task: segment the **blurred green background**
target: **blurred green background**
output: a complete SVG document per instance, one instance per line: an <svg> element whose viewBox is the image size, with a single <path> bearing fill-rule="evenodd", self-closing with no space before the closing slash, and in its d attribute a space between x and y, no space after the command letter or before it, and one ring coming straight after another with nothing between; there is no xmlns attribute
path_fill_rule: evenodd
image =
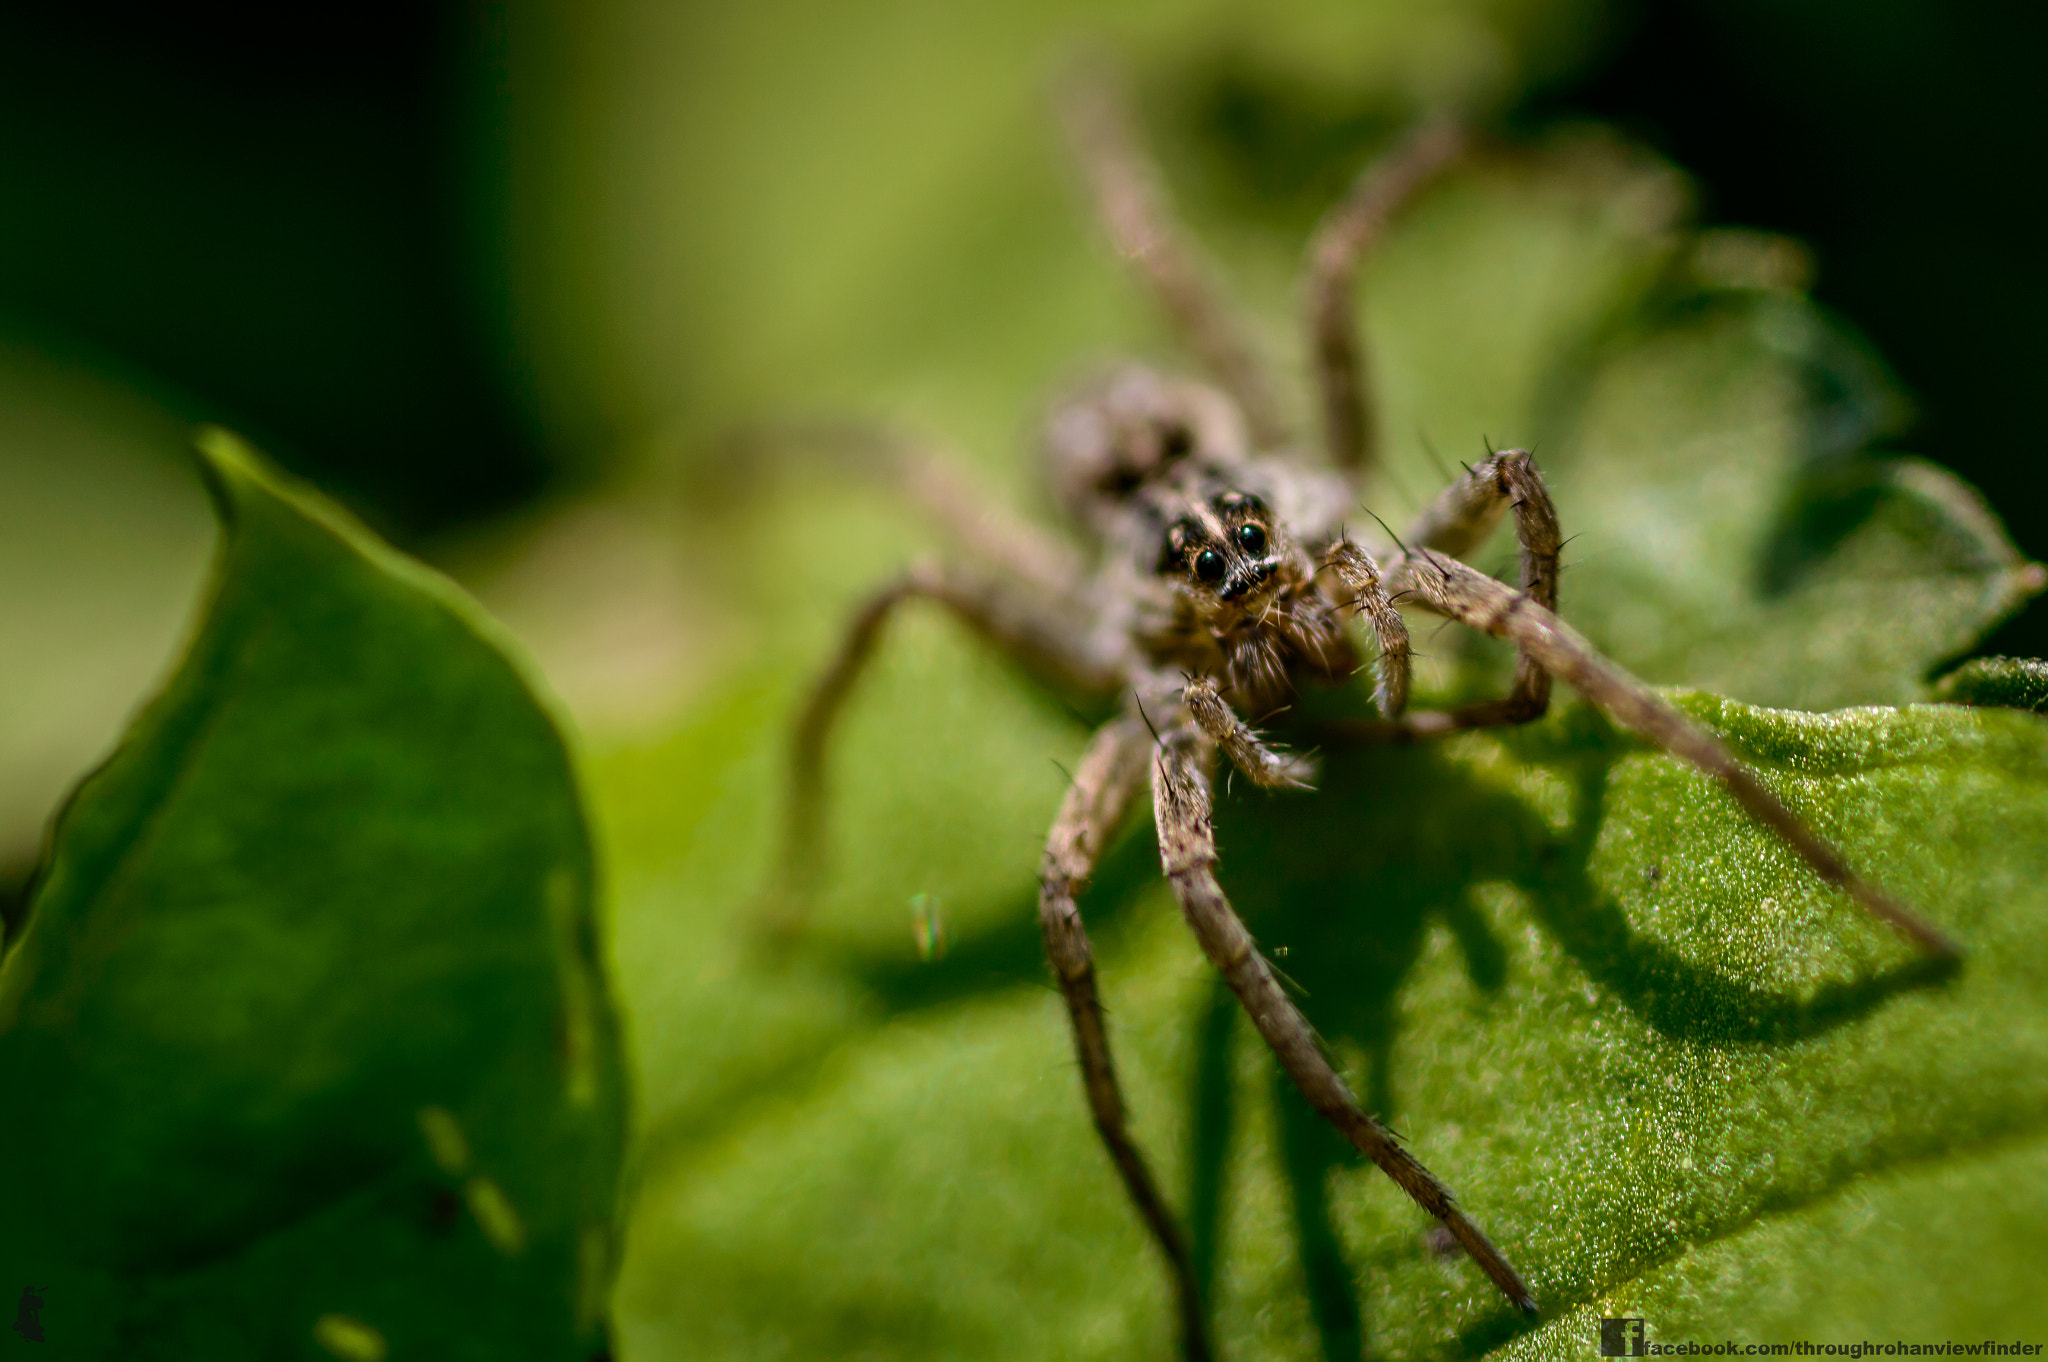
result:
<svg viewBox="0 0 2048 1362"><path fill-rule="evenodd" d="M135 453L171 448L196 418L241 429L406 545L451 562L496 528L548 516L596 489L713 458L712 436L737 420L798 410L912 415L1005 467L1047 386L1079 358L1148 334L1116 294L1049 296L1048 254L1086 247L1082 228L1048 239L1073 204L1044 115L1044 79L1058 53L1089 42L1128 56L1192 213L1287 241L1373 141L1419 105L1451 102L1530 130L1585 116L1618 124L1694 173L1702 219L1793 233L1813 249L1816 298L1854 320L1889 360L1913 406L1908 442L1984 490L2030 557L2048 553L2028 394L2048 358L2036 224L2044 116L2024 74L2048 21L2023 5L1821 0L1507 0L1446 6L1301 4L1255 20L1231 4L754 6L373 3L338 12L261 11L230 4L6 5L0 21L0 555L0 649L10 701L0 721L0 865L19 867L42 815L164 657L204 543L197 502ZM637 593L608 658L575 664L652 706L692 670L718 609L663 573L660 544L565 544L529 588L531 609L574 617L594 590ZM2010 620L1985 650L2048 653L2048 610Z"/></svg>
<svg viewBox="0 0 2048 1362"><path fill-rule="evenodd" d="M740 424L815 415L883 418L946 440L992 489L1042 510L1028 448L1045 398L1091 359L1172 347L1094 237L1048 116L1048 78L1083 47L1118 55L1179 197L1285 356L1292 268L1309 225L1369 151L1426 107L1457 106L1556 158L1540 179L1489 184L1450 206L1376 298L1420 362L1390 375L1404 472L1541 428L1570 349L1644 297L1681 220L1790 233L1810 250L1813 297L1853 325L1832 359L1787 311L1772 343L1847 388L1848 435L1783 437L1787 459L1878 442L1931 456L1983 489L2028 557L2048 556L2026 393L2048 357L2036 230L2043 114L2026 69L2048 19L2019 7L1831 0L1456 0L1255 6L1235 1L695 5L534 2L260 11L222 5L6 6L0 40L0 894L26 879L46 816L168 664L202 576L213 533L183 450L194 421L230 425L479 594L519 634L578 723L616 922L612 947L638 1066L649 1223L628 1264L628 1349L768 1355L816 1339L914 1339L941 1355L983 1323L1042 1290L1080 1303L1042 1328L1106 1354L1163 1337L1142 1304L1089 1314L1089 1285L1127 1270L1149 1300L1151 1260L1114 1205L1046 1259L953 1281L968 1170L902 1138L905 1123L975 1133L974 1160L1049 1159L1085 1178L1048 1204L1087 1204L1098 1172L1045 998L1029 990L1028 873L1077 731L1070 718L926 621L907 627L851 737L849 764L919 782L849 819L869 849L824 905L821 939L862 966L753 973L727 930L767 861L761 831L784 714L849 604L928 538L852 482L776 471L720 480ZM1979 617L1957 607L1959 637L1913 636L1830 691L1824 667L1748 673L1599 592L1601 562L1625 538L1597 441L1561 500L1567 529L1590 528L1586 601L1598 624L1645 639L1638 667L1768 704L1909 698L1921 672L1971 647ZM1113 924L1141 1109L1172 1108L1199 992L1181 940L1153 913ZM1057 1143L1021 1151L930 1085L1013 1065ZM1640 364L1677 386L1662 421L1621 419L1630 438L1688 439L1702 413L1750 431L1748 397L1699 397L1710 357L1657 353ZM892 1277L859 1237L889 1215L865 1183L892 1159L932 1184L903 1239L931 1259ZM946 900L968 964L920 975L900 905L910 887ZM1263 1284L1292 1270L1259 1260L1235 1268L1242 1333L1284 1352L1309 1336L1297 1305L1260 1314ZM1739 485L1701 541L1719 547L1774 505L1735 437L1714 445ZM1825 1276L1839 1205L1770 1226ZM1976 647L2048 654L2048 611L2037 606ZM823 1284L788 1334L751 1332L804 1271ZM2015 1169L1940 1169L1958 1187L2042 1186L2028 1150ZM1280 1191L1247 1192L1253 1244L1285 1239ZM790 1263L814 1206L831 1206L833 1243ZM1756 625L1703 593L1696 617L1729 638ZM1457 969L1437 942L1425 986L1449 996ZM1665 510L1694 504L1690 483L1640 498ZM803 1106L826 1077L844 1089L823 1113ZM834 1169L814 1157L843 1136L855 1146ZM1601 139L1611 125L1667 162ZM1394 519L1428 487L1391 489Z"/></svg>

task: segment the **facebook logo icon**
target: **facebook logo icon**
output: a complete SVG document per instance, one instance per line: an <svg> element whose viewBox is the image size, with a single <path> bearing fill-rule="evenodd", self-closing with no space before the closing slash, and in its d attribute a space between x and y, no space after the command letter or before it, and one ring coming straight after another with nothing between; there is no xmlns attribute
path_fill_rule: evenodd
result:
<svg viewBox="0 0 2048 1362"><path fill-rule="evenodd" d="M1646 1352L1645 1320L1641 1318L1602 1318L1600 1325L1600 1356L1605 1357L1643 1356Z"/></svg>

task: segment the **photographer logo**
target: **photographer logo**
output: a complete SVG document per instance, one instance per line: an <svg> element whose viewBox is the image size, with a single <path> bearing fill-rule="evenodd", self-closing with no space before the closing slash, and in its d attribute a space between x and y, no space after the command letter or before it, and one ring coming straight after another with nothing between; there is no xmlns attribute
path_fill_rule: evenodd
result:
<svg viewBox="0 0 2048 1362"><path fill-rule="evenodd" d="M1603 1318L1600 1323L1599 1353L1603 1357L1629 1357L1646 1355L1646 1321L1641 1318Z"/></svg>

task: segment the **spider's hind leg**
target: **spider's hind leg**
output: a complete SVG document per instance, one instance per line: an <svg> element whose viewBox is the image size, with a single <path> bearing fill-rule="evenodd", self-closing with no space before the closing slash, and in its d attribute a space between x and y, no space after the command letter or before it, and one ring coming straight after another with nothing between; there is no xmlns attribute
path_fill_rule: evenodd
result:
<svg viewBox="0 0 2048 1362"><path fill-rule="evenodd" d="M790 751L789 793L777 880L754 925L784 943L803 933L823 858L824 761L831 735L892 614L906 602L920 598L935 601L1031 674L1072 693L1107 693L1115 687L1115 667L1096 652L1069 602L1014 587L987 573L960 564L920 563L869 598L847 627L832 662L816 684L799 718Z"/></svg>
<svg viewBox="0 0 2048 1362"><path fill-rule="evenodd" d="M876 422L857 420L767 422L741 428L727 437L721 450L724 466L756 479L771 471L805 476L851 474L891 493L918 510L945 538L949 551L966 556L1031 587L1056 596L1080 590L1085 567L1074 550L994 499L961 469L962 461L935 443Z"/></svg>
<svg viewBox="0 0 2048 1362"><path fill-rule="evenodd" d="M1112 244L1152 294L1199 362L1240 407L1257 448L1265 449L1283 445L1288 435L1270 374L1255 349L1249 327L1225 301L1205 261L1175 222L1157 169L1136 138L1115 82L1098 70L1080 70L1069 76L1059 105L1062 118Z"/></svg>
<svg viewBox="0 0 2048 1362"><path fill-rule="evenodd" d="M1394 215L1417 191L1456 160L1468 143L1463 131L1454 123L1439 121L1422 125L1364 169L1342 201L1327 212L1310 243L1304 287L1309 339L1322 420L1324 449L1329 461L1356 481L1377 458L1378 429L1356 313L1355 282L1359 266L1381 237Z"/></svg>

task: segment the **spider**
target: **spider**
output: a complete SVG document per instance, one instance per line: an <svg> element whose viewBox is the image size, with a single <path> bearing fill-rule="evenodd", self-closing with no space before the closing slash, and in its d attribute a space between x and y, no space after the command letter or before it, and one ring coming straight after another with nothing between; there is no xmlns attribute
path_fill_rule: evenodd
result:
<svg viewBox="0 0 2048 1362"><path fill-rule="evenodd" d="M834 724L892 612L918 598L949 610L1010 660L1059 689L1101 697L1113 712L1088 741L1045 840L1037 897L1046 952L1066 1005L1087 1103L1105 1149L1168 1267L1185 1357L1214 1355L1190 1248L1127 1124L1087 936L1075 899L1141 791L1149 783L1163 872L1190 928L1287 1076L1315 1111L1431 1215L1517 1309L1537 1312L1531 1288L1441 1182L1361 1105L1219 885L1211 815L1218 754L1259 787L1309 790L1314 760L1271 742L1243 718L1284 716L1302 687L1345 688L1363 668L1360 633L1372 636L1375 717L1295 730L1322 745L1408 743L1458 731L1529 723L1547 712L1553 679L1565 682L1620 724L1716 778L1754 818L1790 845L1820 877L1935 958L1957 953L1935 927L1859 876L1716 739L1600 653L1556 613L1561 537L1555 509L1529 452L1490 452L1390 543L1360 542L1344 524L1375 454L1376 428L1352 301L1358 267L1405 201L1467 152L1471 138L1452 121L1425 122L1365 170L1319 225L1308 248L1303 295L1321 425L1321 466L1294 454L1268 378L1171 217L1157 175L1135 141L1114 89L1100 80L1070 87L1061 109L1106 232L1207 373L1206 383L1128 363L1058 404L1046 422L1044 447L1058 501L1096 550L1090 562L1025 522L979 503L939 462L889 446L889 468L980 560L917 563L859 610L797 724L776 928L794 931L820 864L823 760ZM1447 710L1409 710L1412 652L1402 607L1419 608L1514 644L1519 656L1507 696ZM1511 513L1520 549L1520 585L1511 587L1462 562Z"/></svg>

